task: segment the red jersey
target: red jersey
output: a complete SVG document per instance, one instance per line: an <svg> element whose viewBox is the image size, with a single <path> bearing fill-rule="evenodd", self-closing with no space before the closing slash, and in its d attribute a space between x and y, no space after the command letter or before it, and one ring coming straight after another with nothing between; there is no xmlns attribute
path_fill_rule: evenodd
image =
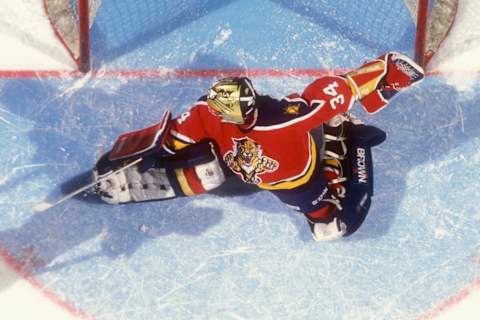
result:
<svg viewBox="0 0 480 320"><path fill-rule="evenodd" d="M336 75L317 79L306 88L302 95L294 94L279 100L266 96L256 95L256 112L253 124L248 127L222 122L220 118L211 112L203 96L190 110L177 116L172 122L168 132L167 146L175 150L206 139L215 141L219 148L221 156L228 167L245 182L255 184L264 189L275 190L292 189L309 182L319 158L317 147L310 131L327 121L337 114L345 112L351 107L355 99L345 79Z"/></svg>

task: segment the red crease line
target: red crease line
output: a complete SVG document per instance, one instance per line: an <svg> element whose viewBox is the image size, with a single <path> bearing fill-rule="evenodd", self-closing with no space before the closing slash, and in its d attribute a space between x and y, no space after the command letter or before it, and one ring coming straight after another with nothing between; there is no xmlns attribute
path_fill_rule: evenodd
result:
<svg viewBox="0 0 480 320"><path fill-rule="evenodd" d="M92 70L88 73L84 74L78 71L64 70L0 70L0 78L13 79L34 79L57 78L79 78L85 76L97 78L135 78L139 79L172 78L204 78L227 77L237 76L256 77L272 77L276 78L291 77L319 77L327 75L342 74L348 72L350 69L332 69L334 70L306 68L308 69L251 69L247 70L241 69L166 69L117 70ZM442 74L437 71L429 71L426 76L438 76Z"/></svg>
<svg viewBox="0 0 480 320"><path fill-rule="evenodd" d="M417 318L417 320L431 320L436 318L447 311L451 309L458 304L463 301L475 291L480 289L480 279L476 279L475 281L468 286L446 300L427 313Z"/></svg>
<svg viewBox="0 0 480 320"><path fill-rule="evenodd" d="M50 301L72 315L81 319L88 320L93 320L93 318L77 308L74 305L62 298L57 295L52 291L48 289L33 276L30 272L26 270L25 266L20 262L4 248L0 247L0 259L12 270L21 278L28 282L32 287L38 291Z"/></svg>

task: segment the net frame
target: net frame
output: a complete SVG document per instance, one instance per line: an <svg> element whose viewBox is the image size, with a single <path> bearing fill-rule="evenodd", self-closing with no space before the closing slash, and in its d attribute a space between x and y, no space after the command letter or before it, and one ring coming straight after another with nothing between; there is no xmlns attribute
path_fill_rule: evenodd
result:
<svg viewBox="0 0 480 320"><path fill-rule="evenodd" d="M76 64L80 72L87 73L91 67L90 38L90 29L97 11L101 3L101 0L43 0L44 9L47 16L56 36L66 49Z"/></svg>
<svg viewBox="0 0 480 320"><path fill-rule="evenodd" d="M101 3L101 0L43 0L44 8L47 16L57 37L66 49L77 65L79 71L85 73L90 71L91 65L90 32L96 13ZM416 31L414 49L415 61L425 67L433 56L439 49L443 41L447 36L454 22L458 5L458 0L404 0L405 4L411 12L415 24L416 22Z"/></svg>
<svg viewBox="0 0 480 320"><path fill-rule="evenodd" d="M426 67L433 56L440 48L444 40L448 35L454 23L458 7L458 0L417 0L417 7L415 49L415 61L422 66Z"/></svg>

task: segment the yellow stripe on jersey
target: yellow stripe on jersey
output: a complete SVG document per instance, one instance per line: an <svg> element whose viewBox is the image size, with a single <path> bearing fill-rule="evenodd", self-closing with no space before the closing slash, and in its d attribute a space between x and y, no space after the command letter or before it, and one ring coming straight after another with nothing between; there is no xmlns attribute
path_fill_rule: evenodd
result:
<svg viewBox="0 0 480 320"><path fill-rule="evenodd" d="M183 169L175 169L175 173L178 181L183 193L188 196L190 196L194 195L194 193L189 185L186 177L185 176Z"/></svg>
<svg viewBox="0 0 480 320"><path fill-rule="evenodd" d="M169 142L169 147L172 147L173 150L177 151L182 149L192 144L186 143L173 137L171 137L171 139Z"/></svg>
<svg viewBox="0 0 480 320"><path fill-rule="evenodd" d="M180 150L186 147L195 143L195 141L190 138L189 137L179 133L178 132L174 130L170 130L168 134L168 136L165 143L170 150L176 151Z"/></svg>
<svg viewBox="0 0 480 320"><path fill-rule="evenodd" d="M313 174L316 165L317 159L317 155L315 142L312 136L309 133L310 151L310 158L311 156L310 164L306 172L302 176L289 181L284 181L273 183L262 183L258 184L259 187L266 190L273 190L292 189L300 186L308 182Z"/></svg>

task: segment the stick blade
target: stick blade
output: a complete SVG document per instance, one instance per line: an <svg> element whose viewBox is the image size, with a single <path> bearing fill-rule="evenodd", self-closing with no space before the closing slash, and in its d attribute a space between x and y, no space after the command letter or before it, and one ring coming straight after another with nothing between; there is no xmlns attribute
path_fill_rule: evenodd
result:
<svg viewBox="0 0 480 320"><path fill-rule="evenodd" d="M43 212L47 210L53 206L51 203L46 202L42 202L37 204L32 208L35 213Z"/></svg>

